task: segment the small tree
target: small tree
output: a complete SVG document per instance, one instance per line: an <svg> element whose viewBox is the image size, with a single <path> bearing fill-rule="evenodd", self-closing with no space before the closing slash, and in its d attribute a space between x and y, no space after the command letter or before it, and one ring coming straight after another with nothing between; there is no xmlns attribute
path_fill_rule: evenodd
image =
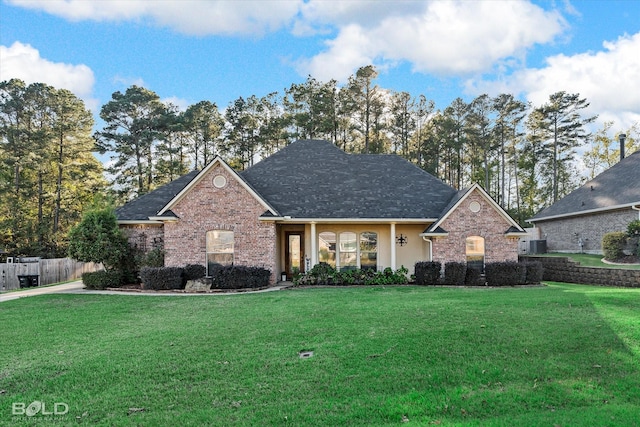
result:
<svg viewBox="0 0 640 427"><path fill-rule="evenodd" d="M102 263L106 270L123 270L124 260L130 255L130 249L126 238L118 227L115 212L111 209L99 209L85 213L80 223L69 231L69 244L68 253L69 257L84 262Z"/></svg>

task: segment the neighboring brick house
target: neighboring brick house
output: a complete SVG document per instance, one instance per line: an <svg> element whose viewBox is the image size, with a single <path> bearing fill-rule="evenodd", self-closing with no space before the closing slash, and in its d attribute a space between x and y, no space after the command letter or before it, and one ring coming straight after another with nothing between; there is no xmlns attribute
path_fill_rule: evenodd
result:
<svg viewBox="0 0 640 427"><path fill-rule="evenodd" d="M628 225L631 221L640 219L640 151L636 151L569 194L528 220L538 231L539 238L546 241L547 250L555 252L602 254L601 242L605 233L620 231L626 231Z"/></svg>
<svg viewBox="0 0 640 427"><path fill-rule="evenodd" d="M478 184L460 192L396 155L347 154L328 141L302 140L293 143L242 172L235 171L219 157L199 172L192 172L117 209L116 214L131 243L148 250L160 241L165 251L165 265L170 266L214 263L259 266L272 270L272 281L279 279L282 271L290 278L294 270L303 271L320 262L326 262L338 268L396 269L404 265L412 272L416 261L467 261L482 267L485 262L518 260L518 238L526 233Z"/></svg>

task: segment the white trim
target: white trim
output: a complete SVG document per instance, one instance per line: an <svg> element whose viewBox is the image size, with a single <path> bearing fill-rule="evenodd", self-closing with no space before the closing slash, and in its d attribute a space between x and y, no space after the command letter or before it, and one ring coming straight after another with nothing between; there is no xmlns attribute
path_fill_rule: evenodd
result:
<svg viewBox="0 0 640 427"><path fill-rule="evenodd" d="M118 220L117 223L119 225L162 225L163 223L162 221L152 220Z"/></svg>
<svg viewBox="0 0 640 427"><path fill-rule="evenodd" d="M383 224L390 223L421 224L432 223L438 219L434 218L396 218L392 219L384 218L294 218L287 216L281 217L260 217L260 221L278 221L282 223L321 223L325 224L329 223L352 224L356 224L360 223L365 224Z"/></svg>
<svg viewBox="0 0 640 427"><path fill-rule="evenodd" d="M393 221L390 225L390 233L391 247L390 258L391 256L390 265L391 268L394 272L396 269L396 244L395 239L396 239L395 235L396 231L395 225L396 225Z"/></svg>
<svg viewBox="0 0 640 427"><path fill-rule="evenodd" d="M154 216L151 216L150 215L149 220L154 221L158 221L162 223L169 222L178 222L180 218L176 217Z"/></svg>
<svg viewBox="0 0 640 427"><path fill-rule="evenodd" d="M630 208L634 210L640 209L640 202L636 202L628 204L611 206L594 209L579 211L563 214L555 215L544 217L527 219L526 221L530 223L534 223L539 221L543 221L561 218L571 217L603 212L623 209L626 208Z"/></svg>
<svg viewBox="0 0 640 427"><path fill-rule="evenodd" d="M318 262L318 252L316 230L316 226L315 222L310 223L311 243L311 268L317 264Z"/></svg>
<svg viewBox="0 0 640 427"><path fill-rule="evenodd" d="M492 199L489 195L478 183L474 183L456 203L434 224L431 227L436 230L449 216L453 212L472 194L474 190L478 190L481 196L490 203L495 210L512 226L524 231L520 225L512 218L508 215L506 211ZM424 233L421 235L428 235L431 233Z"/></svg>
<svg viewBox="0 0 640 427"><path fill-rule="evenodd" d="M170 201L157 213L158 217L171 208L186 196L196 184L200 182L215 165L219 165L224 169L257 201L267 210L276 216L277 214L274 209L259 195L239 176L237 172L230 167L221 157L218 156L210 163L193 179Z"/></svg>

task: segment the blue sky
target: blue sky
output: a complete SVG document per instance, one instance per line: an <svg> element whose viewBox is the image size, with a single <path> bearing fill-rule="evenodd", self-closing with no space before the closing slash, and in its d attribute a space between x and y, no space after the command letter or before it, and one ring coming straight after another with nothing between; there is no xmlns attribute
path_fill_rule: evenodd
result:
<svg viewBox="0 0 640 427"><path fill-rule="evenodd" d="M109 101L112 93L136 83L156 92L162 98L183 107L207 99L222 109L239 96L262 96L304 81L309 74L324 82L332 78L342 83L361 66L375 64L380 73L377 84L384 88L407 91L416 96L422 94L436 103L436 108L444 109L458 96L468 101L480 94L512 93L539 106L558 89L580 94L591 102L590 113L599 115L598 129L604 121L614 121L613 133L640 122L640 1L527 1L523 0L461 1L365 1L292 0L272 1L35 0L0 0L0 80L19 78L29 83L37 81L72 90L96 113L101 105Z"/></svg>

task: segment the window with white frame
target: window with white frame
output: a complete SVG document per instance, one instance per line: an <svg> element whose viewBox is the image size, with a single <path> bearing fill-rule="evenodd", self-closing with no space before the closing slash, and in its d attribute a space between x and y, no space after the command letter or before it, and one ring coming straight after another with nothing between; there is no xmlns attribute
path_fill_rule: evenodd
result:
<svg viewBox="0 0 640 427"><path fill-rule="evenodd" d="M354 269L358 268L365 269L377 270L378 235L374 232L368 231L362 232L358 234L354 232L348 231L337 233L329 231L319 232L318 245L318 261L327 263L333 267L341 270Z"/></svg>

